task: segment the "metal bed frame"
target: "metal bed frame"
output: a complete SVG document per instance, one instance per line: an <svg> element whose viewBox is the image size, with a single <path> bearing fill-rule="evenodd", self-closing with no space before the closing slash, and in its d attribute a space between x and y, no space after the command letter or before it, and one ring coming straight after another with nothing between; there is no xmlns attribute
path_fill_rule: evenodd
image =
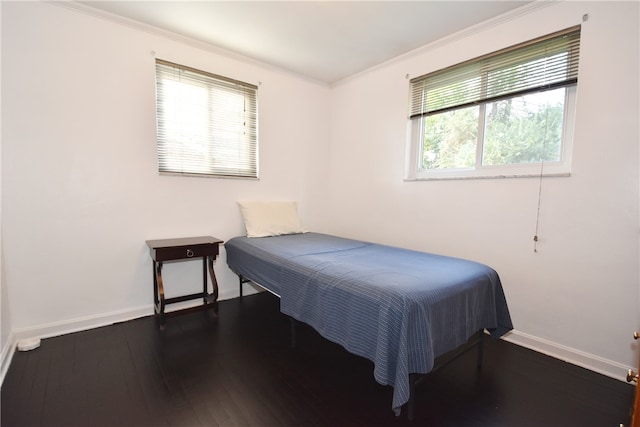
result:
<svg viewBox="0 0 640 427"><path fill-rule="evenodd" d="M451 363L477 346L476 365L477 370L481 370L484 356L484 340L485 330L479 330L469 339L467 343L449 352L437 357L434 366L430 372L426 373L410 373L409 378L410 390L409 401L405 404L407 408L407 417L410 422L415 418L416 405L415 400L417 388L428 376ZM298 321L292 317L288 316L290 321L290 343L292 349L296 347L297 342L296 337L296 326ZM243 283L253 283L257 285L280 298L280 296L257 283L238 274L239 282L239 296L243 299Z"/></svg>

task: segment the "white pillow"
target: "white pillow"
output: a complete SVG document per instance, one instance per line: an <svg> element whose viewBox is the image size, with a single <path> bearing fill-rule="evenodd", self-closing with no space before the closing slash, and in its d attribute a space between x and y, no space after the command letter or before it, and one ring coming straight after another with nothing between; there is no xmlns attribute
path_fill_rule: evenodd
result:
<svg viewBox="0 0 640 427"><path fill-rule="evenodd" d="M292 201L272 201L268 202L238 202L244 222L247 233L247 237L262 237L301 233L306 232L302 226L297 211L297 203Z"/></svg>

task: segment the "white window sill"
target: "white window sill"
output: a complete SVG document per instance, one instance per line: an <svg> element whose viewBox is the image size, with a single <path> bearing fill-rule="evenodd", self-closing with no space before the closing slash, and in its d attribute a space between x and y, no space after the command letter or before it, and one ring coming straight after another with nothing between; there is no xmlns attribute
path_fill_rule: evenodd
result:
<svg viewBox="0 0 640 427"><path fill-rule="evenodd" d="M556 177L570 177L570 172L563 172L561 173L525 174L513 174L491 175L466 175L444 174L436 176L409 178L404 179L405 182L430 181L455 180L466 180L489 179L501 179L524 178Z"/></svg>

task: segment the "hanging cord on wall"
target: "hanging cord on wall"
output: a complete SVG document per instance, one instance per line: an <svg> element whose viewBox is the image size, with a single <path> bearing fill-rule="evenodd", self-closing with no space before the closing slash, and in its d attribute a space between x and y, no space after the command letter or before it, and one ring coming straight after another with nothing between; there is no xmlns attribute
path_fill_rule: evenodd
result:
<svg viewBox="0 0 640 427"><path fill-rule="evenodd" d="M534 244L534 250L533 248L534 253L537 253L537 244L539 240L538 235L540 212L541 197L542 189L543 170L544 164L544 160L542 160L541 165L539 179L539 187L537 207L536 222L535 229L535 233L533 238Z"/></svg>
<svg viewBox="0 0 640 427"><path fill-rule="evenodd" d="M542 157L540 165L539 183L536 218L535 233L533 239L534 243L534 247L533 249L534 253L537 253L537 246L539 239L538 234L540 218L540 212L542 189L543 178L544 170L544 162L546 157L547 141L548 120L549 116L549 107L547 104L545 115L545 124L543 138L543 146Z"/></svg>

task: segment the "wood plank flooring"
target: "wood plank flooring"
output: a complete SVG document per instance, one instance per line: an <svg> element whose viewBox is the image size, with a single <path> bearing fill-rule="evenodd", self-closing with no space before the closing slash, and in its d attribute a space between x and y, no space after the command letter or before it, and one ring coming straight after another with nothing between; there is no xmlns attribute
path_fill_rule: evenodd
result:
<svg viewBox="0 0 640 427"><path fill-rule="evenodd" d="M279 313L279 300L268 292L220 302L219 318L211 312L198 312L170 317L161 331L153 316L105 327L43 340L40 348L29 352L16 353L1 389L1 423L3 427L42 426L417 426L600 427L616 427L623 423L627 425L635 387L502 341L485 340L484 369L475 369L475 352L468 353L429 377L418 390L415 421L409 422L404 415L396 418L390 409L392 388L374 382L371 361L349 354L339 346L324 339L307 326L300 324L296 349L290 347L288 318Z"/></svg>

